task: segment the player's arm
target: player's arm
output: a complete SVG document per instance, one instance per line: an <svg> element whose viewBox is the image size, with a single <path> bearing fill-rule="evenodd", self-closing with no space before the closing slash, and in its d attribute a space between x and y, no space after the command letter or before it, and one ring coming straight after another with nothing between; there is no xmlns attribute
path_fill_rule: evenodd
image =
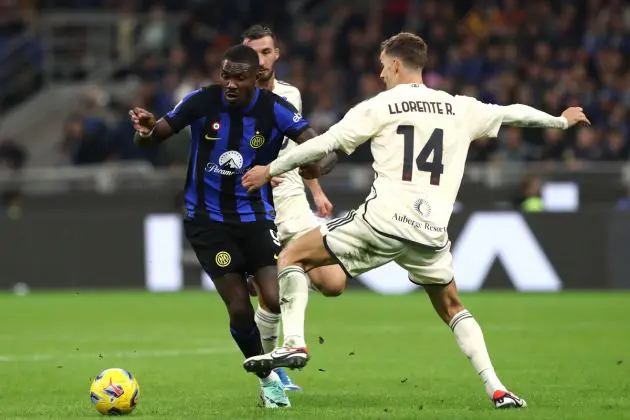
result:
<svg viewBox="0 0 630 420"><path fill-rule="evenodd" d="M156 119L154 115L148 111L141 108L135 108L129 111L130 118L136 131L134 135L134 143L139 147L146 147L156 145L162 142L171 136L172 136L173 132L169 124L162 118L156 121Z"/></svg>
<svg viewBox="0 0 630 420"><path fill-rule="evenodd" d="M318 217L330 217L332 214L333 206L332 204L323 190L318 180L316 179L305 179L305 184L308 188L312 196L316 206L317 212Z"/></svg>
<svg viewBox="0 0 630 420"><path fill-rule="evenodd" d="M481 102L473 98L465 97L457 97L464 98L467 103L467 110L466 117L469 121L473 121L471 128L472 140L483 137L497 137L500 125L507 125L519 127L538 128L548 128L567 129L581 122L590 124L581 107L572 107L567 109L558 117L549 114L527 105L521 104L514 104L506 106L487 104Z"/></svg>
<svg viewBox="0 0 630 420"><path fill-rule="evenodd" d="M519 104L515 104L507 106L502 106L500 110L503 118L503 124L519 127L550 128L567 129L578 123L585 123L590 125L590 122L585 115L581 107L572 107L568 108L558 117L553 116L530 106Z"/></svg>
<svg viewBox="0 0 630 420"><path fill-rule="evenodd" d="M332 151L320 159L311 163L309 167L300 168L300 175L306 179L314 179L331 171L338 161L338 157L336 151ZM296 143L301 144L318 136L315 130L309 126L295 139L293 139Z"/></svg>
<svg viewBox="0 0 630 420"><path fill-rule="evenodd" d="M340 150L350 155L359 145L367 141L375 135L379 127L378 119L370 101L365 101L351 109L340 122L334 125L325 133L316 137L311 141L306 141L286 153L281 157L273 161L270 165L263 167L256 167L250 170L243 178L243 185L250 191L256 190L268 182L271 176L277 176L296 168L319 160L335 150Z"/></svg>
<svg viewBox="0 0 630 420"><path fill-rule="evenodd" d="M280 158L274 160L270 166L270 173L281 174L302 165L320 160L333 151L340 150L349 155L360 145L372 138L377 132L379 126L376 113L372 106L373 101L369 100L361 103L349 110L341 121L334 125L325 133L292 149Z"/></svg>
<svg viewBox="0 0 630 420"><path fill-rule="evenodd" d="M279 98L274 107L274 114L278 128L283 132L285 136L299 144L303 143L314 138L319 134L311 127L307 121L293 104L285 99ZM329 173L337 162L337 154L333 152L315 161L307 168L301 168L300 175L308 180ZM295 98L299 108L301 108L301 97Z"/></svg>
<svg viewBox="0 0 630 420"><path fill-rule="evenodd" d="M163 117L156 121L155 116L146 110L139 108L135 108L129 112L135 131L134 142L137 146L142 147L157 145L183 129L199 117L201 107L203 106L203 89L199 89L188 94L170 111Z"/></svg>
<svg viewBox="0 0 630 420"><path fill-rule="evenodd" d="M327 217L327 213L332 211L332 205L325 194L316 178L322 175L329 173L337 163L338 157L336 152L333 152L316 162L307 166L301 167L299 172L310 191L316 204L318 211L321 217ZM303 111L302 100L299 90L296 90L297 95L292 100L287 98L288 102L295 106L295 107L301 115ZM308 136L301 139L297 139L298 144L309 139L314 138L317 134L314 130L307 132Z"/></svg>

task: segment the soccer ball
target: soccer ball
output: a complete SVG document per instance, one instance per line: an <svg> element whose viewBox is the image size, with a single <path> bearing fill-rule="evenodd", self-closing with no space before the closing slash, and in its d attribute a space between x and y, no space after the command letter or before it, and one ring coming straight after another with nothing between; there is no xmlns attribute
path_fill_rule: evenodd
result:
<svg viewBox="0 0 630 420"><path fill-rule="evenodd" d="M134 409L138 403L140 389L137 381L131 373L121 368L113 368L102 371L93 381L90 388L90 398L97 411L104 415L123 415L130 414Z"/></svg>

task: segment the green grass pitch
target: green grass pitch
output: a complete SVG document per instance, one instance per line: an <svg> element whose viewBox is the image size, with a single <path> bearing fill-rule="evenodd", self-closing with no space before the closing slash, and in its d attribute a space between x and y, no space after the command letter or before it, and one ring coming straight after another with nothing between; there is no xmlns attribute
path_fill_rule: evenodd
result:
<svg viewBox="0 0 630 420"><path fill-rule="evenodd" d="M143 292L83 293L36 293L23 297L0 295L0 419L37 418L55 419L100 418L89 402L88 390L91 378L107 367L124 367L136 375L142 388L139 406L130 418L191 419L313 418L356 419L613 419L630 418L630 293L567 293L546 295L488 292L462 296L465 303L481 324L496 368L506 385L528 400L528 409L502 412L493 409L467 359L461 354L449 329L440 322L423 293L400 296L381 296L366 292L350 292L333 300L312 294L307 321L307 336L313 360L305 370L292 372L293 380L305 388L304 394L291 393L292 409L266 411L257 407L258 382L241 368L242 358L229 334L225 309L216 294L200 292L153 294Z"/></svg>

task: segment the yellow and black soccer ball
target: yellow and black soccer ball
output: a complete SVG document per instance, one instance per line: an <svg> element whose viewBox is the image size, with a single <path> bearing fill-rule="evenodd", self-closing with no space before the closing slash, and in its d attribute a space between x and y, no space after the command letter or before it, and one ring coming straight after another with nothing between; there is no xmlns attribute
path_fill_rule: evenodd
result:
<svg viewBox="0 0 630 420"><path fill-rule="evenodd" d="M102 371L93 381L90 388L90 398L97 411L104 415L125 415L129 414L134 410L138 403L140 390L139 385L136 379L131 373L124 369L118 368L112 368Z"/></svg>

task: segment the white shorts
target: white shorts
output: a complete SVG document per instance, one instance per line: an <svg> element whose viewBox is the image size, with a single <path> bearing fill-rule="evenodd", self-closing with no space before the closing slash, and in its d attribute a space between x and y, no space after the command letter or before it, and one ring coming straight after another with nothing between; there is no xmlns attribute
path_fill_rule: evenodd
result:
<svg viewBox="0 0 630 420"><path fill-rule="evenodd" d="M450 242L443 248L435 250L428 247L402 241L385 236L377 232L363 219L362 215L352 211L347 216L335 219L320 227L326 248L339 263L349 277L355 277L370 270L394 261L409 273L409 278L412 282L423 285L445 285L452 281L453 277L452 262L452 256L450 252Z"/></svg>
<svg viewBox="0 0 630 420"><path fill-rule="evenodd" d="M276 213L287 212L288 216L284 214L280 222L276 222L278 233L278 238L283 246L291 240L301 236L307 232L320 224L318 220L313 213L307 200L305 195L295 195L297 196L288 197L282 200L280 206L276 206Z"/></svg>

